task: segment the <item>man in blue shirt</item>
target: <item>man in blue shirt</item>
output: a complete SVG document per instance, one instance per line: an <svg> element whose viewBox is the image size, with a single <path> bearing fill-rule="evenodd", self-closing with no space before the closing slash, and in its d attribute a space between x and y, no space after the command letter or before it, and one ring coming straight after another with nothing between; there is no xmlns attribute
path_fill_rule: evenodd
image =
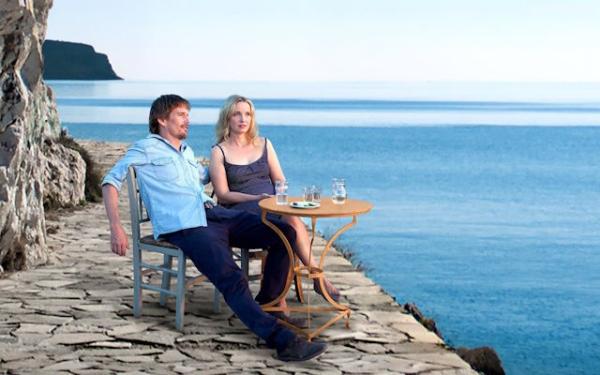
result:
<svg viewBox="0 0 600 375"><path fill-rule="evenodd" d="M265 313L259 305L272 301L281 293L285 284L290 262L287 252L280 238L269 228L262 223L258 215L236 210L229 210L216 205L204 192L203 185L206 172L195 160L193 152L184 141L188 136L190 106L188 101L176 95L163 95L155 100L151 107L149 118L150 135L132 145L125 154L106 175L102 183L104 201L111 229L111 248L114 253L124 256L128 247L127 236L120 222L118 207L118 192L126 176L128 167L134 166L142 198L151 219L154 237L164 239L179 247L223 295L227 303L239 319L270 346L277 349L278 358L285 361L301 361L313 358L325 351L325 343L308 342L280 324L273 315ZM247 280L230 255L229 246L255 248L267 248L269 252L265 266L260 292L254 301L249 290ZM295 243L295 231L283 221L274 221L291 243Z"/></svg>

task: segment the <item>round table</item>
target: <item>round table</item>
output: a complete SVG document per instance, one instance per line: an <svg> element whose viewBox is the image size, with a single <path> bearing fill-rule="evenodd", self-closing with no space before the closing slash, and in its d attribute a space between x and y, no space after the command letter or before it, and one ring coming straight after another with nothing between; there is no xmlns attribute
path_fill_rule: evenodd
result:
<svg viewBox="0 0 600 375"><path fill-rule="evenodd" d="M346 327L349 328L350 308L337 302L329 295L324 283L325 276L323 270L325 258L335 240L344 232L357 223L357 216L369 212L372 208L372 204L363 200L347 199L344 204L334 204L330 197L323 197L318 208L296 208L289 206L293 202L299 202L303 199L299 197L290 197L287 205L277 205L275 196L260 201L259 205L262 210L261 220L279 235L286 247L291 261L286 284L281 294L274 300L261 306L266 311L306 312L309 317L309 325L308 329L296 327L286 322L282 321L286 325L306 335L309 341L342 318L346 318ZM309 257L312 261L312 247L315 236L317 218L335 218L352 217L352 221L344 225L328 240L322 253L317 267L301 265L288 240L279 228L269 221L267 217L267 213L311 218L311 237ZM331 306L311 307L309 302L306 306L279 308L278 302L287 295L293 280L296 279L296 290L300 301L305 302L301 286L301 278L312 279L318 279L325 299ZM314 312L335 312L334 317L312 331L310 325L310 315Z"/></svg>

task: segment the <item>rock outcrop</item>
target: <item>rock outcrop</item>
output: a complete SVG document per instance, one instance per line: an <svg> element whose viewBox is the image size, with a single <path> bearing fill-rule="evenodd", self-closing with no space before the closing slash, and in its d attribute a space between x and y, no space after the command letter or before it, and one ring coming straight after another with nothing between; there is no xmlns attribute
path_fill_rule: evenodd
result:
<svg viewBox="0 0 600 375"><path fill-rule="evenodd" d="M85 167L83 160L76 152L66 149L56 142L60 134L60 125L52 93L42 80L43 61L42 54L42 44L45 36L47 17L53 0L3 0L0 4L0 170L0 272L23 269L46 262L47 256L44 211L44 197L57 195L61 205L72 205L80 203L84 199L83 190Z"/></svg>
<svg viewBox="0 0 600 375"><path fill-rule="evenodd" d="M43 45L44 68L43 79L80 80L120 80L121 78L117 76L112 67L106 54L97 53L92 46L86 44L62 41L46 40Z"/></svg>
<svg viewBox="0 0 600 375"><path fill-rule="evenodd" d="M486 375L505 375L505 372L502 366L500 358L493 348L489 347L483 347L472 349L464 348L460 348L456 349L456 353L475 370Z"/></svg>

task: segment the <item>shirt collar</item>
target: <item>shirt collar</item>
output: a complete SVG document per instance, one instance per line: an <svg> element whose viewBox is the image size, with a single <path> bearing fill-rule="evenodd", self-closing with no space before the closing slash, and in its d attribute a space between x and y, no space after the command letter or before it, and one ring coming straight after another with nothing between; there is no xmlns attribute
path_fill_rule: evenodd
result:
<svg viewBox="0 0 600 375"><path fill-rule="evenodd" d="M148 138L154 138L159 140L163 142L173 149L175 149L174 146L165 139L158 134L155 134L153 133L148 135ZM181 145L181 149L177 151L179 151L184 152L187 148L188 146L186 142L184 141L182 141Z"/></svg>

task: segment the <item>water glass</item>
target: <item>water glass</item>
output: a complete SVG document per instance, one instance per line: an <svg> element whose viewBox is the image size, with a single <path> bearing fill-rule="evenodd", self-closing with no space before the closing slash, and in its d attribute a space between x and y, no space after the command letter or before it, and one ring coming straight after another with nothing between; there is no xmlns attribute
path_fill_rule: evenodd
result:
<svg viewBox="0 0 600 375"><path fill-rule="evenodd" d="M275 182L276 204L279 205L287 205L288 203L288 192L287 194L288 185L287 181L283 180L276 180Z"/></svg>
<svg viewBox="0 0 600 375"><path fill-rule="evenodd" d="M344 204L346 200L347 196L347 193L344 179L340 179L334 178L332 181L332 200L334 204Z"/></svg>
<svg viewBox="0 0 600 375"><path fill-rule="evenodd" d="M313 202L314 197L312 187L310 186L303 188L303 201L306 202Z"/></svg>
<svg viewBox="0 0 600 375"><path fill-rule="evenodd" d="M312 185L311 189L312 191L312 198L313 202L318 203L320 203L321 199L321 188L320 186Z"/></svg>

